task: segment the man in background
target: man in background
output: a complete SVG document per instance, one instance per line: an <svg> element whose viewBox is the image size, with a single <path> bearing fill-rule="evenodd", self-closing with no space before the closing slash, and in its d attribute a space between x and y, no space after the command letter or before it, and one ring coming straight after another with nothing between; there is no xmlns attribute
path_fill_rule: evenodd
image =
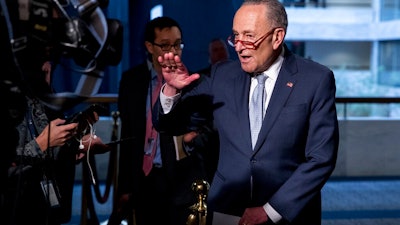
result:
<svg viewBox="0 0 400 225"><path fill-rule="evenodd" d="M208 49L209 62L209 66L198 71L197 73L206 75L210 75L212 65L213 65L218 62L228 60L230 56L229 53L227 46L224 40L220 38L214 38L209 42Z"/></svg>
<svg viewBox="0 0 400 225"><path fill-rule="evenodd" d="M191 212L189 207L196 202L195 193L190 189L194 180L204 178L205 174L200 161L195 154L190 155L183 150L181 135L186 131L186 128L174 134L157 133L152 125L151 108L159 94L159 89L163 83L161 67L156 58L167 52L171 52L175 55L181 57L184 45L182 31L178 23L170 17L158 17L149 22L146 26L144 35L145 45L149 58L144 62L124 72L120 82L118 104L121 121L121 138L128 140L121 143L120 148L118 183L118 203L109 220L109 224L120 224L121 220L126 219L130 222L133 214L137 225L161 224L168 225L185 225L188 217Z"/></svg>

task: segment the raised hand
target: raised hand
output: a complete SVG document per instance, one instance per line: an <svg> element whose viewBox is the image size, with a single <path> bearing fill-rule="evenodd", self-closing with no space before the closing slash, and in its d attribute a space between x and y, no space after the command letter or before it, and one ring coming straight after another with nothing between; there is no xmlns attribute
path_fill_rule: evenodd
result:
<svg viewBox="0 0 400 225"><path fill-rule="evenodd" d="M195 80L196 80L201 76L198 74L194 74L190 75L186 67L183 63L178 55L174 55L174 54L170 52L158 57L158 61L162 67L162 72L166 85L163 92L165 95L170 96L174 95L182 89L187 86Z"/></svg>

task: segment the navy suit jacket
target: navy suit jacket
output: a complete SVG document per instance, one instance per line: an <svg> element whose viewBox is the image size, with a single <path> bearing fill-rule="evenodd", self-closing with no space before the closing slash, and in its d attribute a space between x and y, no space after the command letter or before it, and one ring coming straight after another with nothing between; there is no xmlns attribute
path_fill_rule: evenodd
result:
<svg viewBox="0 0 400 225"><path fill-rule="evenodd" d="M215 125L219 132L220 144L220 152L218 166L209 193L207 201L210 210L234 215L241 216L246 208L264 205L268 202L279 213L288 224L321 224L321 189L335 168L338 146L338 127L335 103L335 94L336 90L334 76L331 70L317 63L297 56L285 49L284 61L275 85L255 149L252 150L249 120L249 96L251 76L242 70L239 61L222 63L213 68L210 79L200 83L196 88L182 91L182 97L171 112L165 115L159 107L160 114L155 114L155 124L159 130L171 130L170 122L190 112L186 106L202 97L209 99L208 103L212 105Z"/></svg>

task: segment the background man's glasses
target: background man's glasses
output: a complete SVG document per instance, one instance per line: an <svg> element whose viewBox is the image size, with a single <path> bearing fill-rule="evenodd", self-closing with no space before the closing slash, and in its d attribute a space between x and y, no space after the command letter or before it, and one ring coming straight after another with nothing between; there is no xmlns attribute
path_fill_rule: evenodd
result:
<svg viewBox="0 0 400 225"><path fill-rule="evenodd" d="M184 43L182 42L176 43L172 45L168 44L158 44L153 42L152 44L161 48L162 51L166 51L166 52L171 50L172 46L175 50L182 50L184 47Z"/></svg>
<svg viewBox="0 0 400 225"><path fill-rule="evenodd" d="M256 50L262 42L263 41L270 35L276 30L274 29L280 28L278 27L274 27L268 32L262 36L258 39L254 41L247 41L243 40L235 39L236 37L234 34L230 35L227 40L228 44L232 47L235 47L238 42L239 42L247 49L251 49Z"/></svg>

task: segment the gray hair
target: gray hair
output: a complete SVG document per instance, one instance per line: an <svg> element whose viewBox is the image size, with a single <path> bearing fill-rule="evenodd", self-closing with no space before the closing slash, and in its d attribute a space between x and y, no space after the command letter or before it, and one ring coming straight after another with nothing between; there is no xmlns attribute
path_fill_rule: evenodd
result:
<svg viewBox="0 0 400 225"><path fill-rule="evenodd" d="M244 0L243 4L241 5L264 5L268 8L266 18L270 21L271 21L273 26L276 27L282 27L286 30L287 30L288 22L287 14L285 8L282 3L277 0Z"/></svg>

